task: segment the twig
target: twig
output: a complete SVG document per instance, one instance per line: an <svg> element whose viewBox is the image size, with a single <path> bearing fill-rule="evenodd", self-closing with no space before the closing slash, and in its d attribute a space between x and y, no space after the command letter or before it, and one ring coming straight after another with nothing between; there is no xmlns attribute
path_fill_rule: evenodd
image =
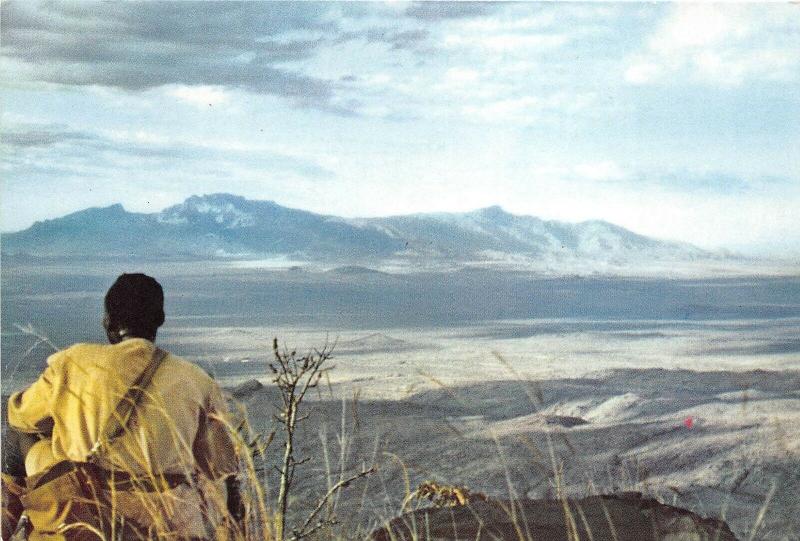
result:
<svg viewBox="0 0 800 541"><path fill-rule="evenodd" d="M319 524L314 530L306 531L306 530L316 516L322 509L330 497L340 490L347 487L351 483L376 471L375 465L370 468L362 471L346 479L340 481L333 485L325 495L321 498L316 507L306 520L299 530L295 530L292 540L297 540L307 536L318 528Z"/></svg>
<svg viewBox="0 0 800 541"><path fill-rule="evenodd" d="M29 324L25 326L15 323L14 327L24 334L32 336L38 339L38 340L28 351L25 356L38 346L38 345L43 343L49 346L54 352L58 352L60 349L45 335L34 328L32 324Z"/></svg>
<svg viewBox="0 0 800 541"><path fill-rule="evenodd" d="M274 362L268 364L274 376L273 380L279 390L283 406L279 408L278 414L272 417L280 425L285 438L283 448L283 454L280 467L275 467L279 474L278 507L275 519L275 538L279 541L284 541L285 535L289 496L293 483L296 467L308 462L308 458L299 460L296 456L295 432L298 424L309 417L307 413L300 414L299 410L307 391L316 387L327 369L322 366L331 356L332 348L326 344L320 351L319 349L298 358L296 350L289 351L286 347L279 349L278 340L274 338L273 343Z"/></svg>

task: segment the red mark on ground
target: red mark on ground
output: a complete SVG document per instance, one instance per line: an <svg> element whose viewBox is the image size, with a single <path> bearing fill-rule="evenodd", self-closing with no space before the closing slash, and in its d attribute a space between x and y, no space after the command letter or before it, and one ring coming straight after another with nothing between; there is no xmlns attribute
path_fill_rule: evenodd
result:
<svg viewBox="0 0 800 541"><path fill-rule="evenodd" d="M692 416L688 416L683 422L683 423L686 427L690 429L693 427L694 423L693 417Z"/></svg>

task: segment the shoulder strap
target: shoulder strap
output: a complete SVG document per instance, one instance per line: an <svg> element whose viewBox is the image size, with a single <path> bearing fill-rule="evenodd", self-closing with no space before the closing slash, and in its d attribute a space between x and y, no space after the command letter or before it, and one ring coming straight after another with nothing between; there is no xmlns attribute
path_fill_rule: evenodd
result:
<svg viewBox="0 0 800 541"><path fill-rule="evenodd" d="M122 434L136 407L140 401L153 376L160 366L167 355L166 351L156 347L151 360L140 375L132 384L126 393L121 399L105 424L105 428L90 452L87 461L91 461L99 450L102 444L108 444Z"/></svg>

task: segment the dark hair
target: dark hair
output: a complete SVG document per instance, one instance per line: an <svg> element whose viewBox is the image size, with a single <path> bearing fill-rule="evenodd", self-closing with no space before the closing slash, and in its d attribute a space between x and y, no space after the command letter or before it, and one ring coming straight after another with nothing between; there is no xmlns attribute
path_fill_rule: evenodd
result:
<svg viewBox="0 0 800 541"><path fill-rule="evenodd" d="M104 301L105 309L110 319L117 328L129 330L131 334L141 337L154 336L157 330L164 322L164 298L162 286L152 277L139 273L125 274L119 276L107 293Z"/></svg>

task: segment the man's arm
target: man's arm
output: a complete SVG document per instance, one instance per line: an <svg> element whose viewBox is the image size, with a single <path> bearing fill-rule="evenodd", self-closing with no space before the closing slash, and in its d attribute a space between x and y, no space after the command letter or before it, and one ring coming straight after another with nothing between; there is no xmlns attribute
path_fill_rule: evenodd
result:
<svg viewBox="0 0 800 541"><path fill-rule="evenodd" d="M244 517L244 508L242 500L238 476L239 462L226 402L217 384L212 382L212 387L207 404L201 417L201 424L197 439L193 447L194 454L199 468L211 479L225 479L227 498L227 509L230 516L239 526Z"/></svg>
<svg viewBox="0 0 800 541"><path fill-rule="evenodd" d="M212 382L210 393L202 415L198 434L193 447L194 456L200 469L211 479L222 479L239 472L239 464L235 442L232 433L234 429L230 425L227 405L217 384Z"/></svg>
<svg viewBox="0 0 800 541"><path fill-rule="evenodd" d="M39 378L26 390L13 394L9 399L2 421L2 535L2 539L10 539L16 528L23 510L20 497L24 490L25 470L25 457L31 446L39 439L39 435L52 435L53 421L49 407L52 391L52 384L55 374L56 354L48 358L48 366Z"/></svg>
<svg viewBox="0 0 800 541"><path fill-rule="evenodd" d="M53 385L61 358L61 353L56 353L48 358L48 366L36 381L25 390L12 394L8 402L7 414L9 426L20 432L32 434L52 435L53 421L50 409L50 405L53 389Z"/></svg>

